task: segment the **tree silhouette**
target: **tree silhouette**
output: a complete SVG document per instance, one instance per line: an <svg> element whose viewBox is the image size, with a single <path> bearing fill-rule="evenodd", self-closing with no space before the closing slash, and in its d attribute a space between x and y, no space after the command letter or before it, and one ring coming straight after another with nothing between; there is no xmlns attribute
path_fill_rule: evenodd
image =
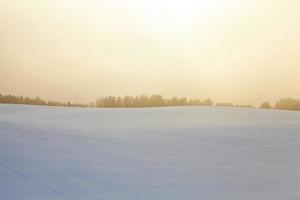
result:
<svg viewBox="0 0 300 200"><path fill-rule="evenodd" d="M260 106L260 108L267 109L271 109L271 106L269 102L263 102Z"/></svg>
<svg viewBox="0 0 300 200"><path fill-rule="evenodd" d="M300 100L289 98L283 98L276 102L275 107L276 109L293 110L300 110Z"/></svg>

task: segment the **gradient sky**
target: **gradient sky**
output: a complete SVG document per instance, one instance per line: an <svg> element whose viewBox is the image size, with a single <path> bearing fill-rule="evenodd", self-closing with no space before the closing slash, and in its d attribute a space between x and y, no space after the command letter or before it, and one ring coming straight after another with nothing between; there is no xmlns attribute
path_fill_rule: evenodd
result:
<svg viewBox="0 0 300 200"><path fill-rule="evenodd" d="M85 102L92 101L104 95L130 95L160 93L168 97L175 96L197 97L201 98L210 97L217 101L228 101L245 104L257 104L266 100L273 102L282 97L300 98L300 0L294 0L181 0L41 0L0 0L0 94L12 94L64 101L68 100Z"/></svg>

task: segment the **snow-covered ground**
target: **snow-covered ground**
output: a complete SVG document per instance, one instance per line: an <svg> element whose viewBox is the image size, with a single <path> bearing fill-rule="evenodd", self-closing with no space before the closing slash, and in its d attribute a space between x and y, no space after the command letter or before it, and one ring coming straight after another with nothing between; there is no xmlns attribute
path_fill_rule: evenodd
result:
<svg viewBox="0 0 300 200"><path fill-rule="evenodd" d="M300 112L213 107L175 107L161 108L121 109L69 108L20 105L0 105L0 200L7 200L154 200L300 200Z"/></svg>

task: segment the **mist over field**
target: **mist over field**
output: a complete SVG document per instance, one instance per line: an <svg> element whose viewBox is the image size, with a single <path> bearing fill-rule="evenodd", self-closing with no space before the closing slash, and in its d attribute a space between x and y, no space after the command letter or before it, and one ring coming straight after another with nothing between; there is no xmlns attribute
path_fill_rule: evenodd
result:
<svg viewBox="0 0 300 200"><path fill-rule="evenodd" d="M147 94L161 94L167 97L182 96L189 98L211 98L218 102L232 102L236 104L252 104L257 105L264 101L274 102L281 98L287 97L300 98L300 94L295 89L300 83L300 59L299 55L300 37L300 1L296 0L171 0L47 0L37 2L33 0L0 0L0 18L1 22L0 41L0 93L36 97L58 101L90 102L100 97L110 95L117 96Z"/></svg>
<svg viewBox="0 0 300 200"><path fill-rule="evenodd" d="M0 200L12 200L16 199L29 200L41 199L46 200L62 199L77 200L101 199L106 200L122 199L127 200L197 200L202 199L215 200L219 199L230 200L298 200L300 196L300 112L241 108L211 107L178 107L156 108L73 108L20 105L7 105L1 104L0 112Z"/></svg>

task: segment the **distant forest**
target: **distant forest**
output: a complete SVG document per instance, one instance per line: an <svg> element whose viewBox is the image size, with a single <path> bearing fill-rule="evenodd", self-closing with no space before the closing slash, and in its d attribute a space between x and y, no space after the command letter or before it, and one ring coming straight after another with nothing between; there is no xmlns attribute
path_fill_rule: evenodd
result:
<svg viewBox="0 0 300 200"><path fill-rule="evenodd" d="M52 101L47 101L39 97L33 98L25 97L21 96L7 95L0 95L0 103L17 104L41 105L54 106L77 107L122 107L126 108L149 107L176 106L215 106L236 107L240 107L255 108L251 105L238 105L231 103L215 103L209 98L201 100L202 99L189 99L185 97L178 98L178 97L169 98L165 98L161 95L157 95L159 94L149 96L145 95L135 96L122 96L124 97L116 96L106 96L99 99L95 102L87 103L89 104L77 103L66 102ZM271 109L296 110L300 111L300 100L289 98L283 98L276 102L273 108L269 102L263 102L258 108Z"/></svg>

